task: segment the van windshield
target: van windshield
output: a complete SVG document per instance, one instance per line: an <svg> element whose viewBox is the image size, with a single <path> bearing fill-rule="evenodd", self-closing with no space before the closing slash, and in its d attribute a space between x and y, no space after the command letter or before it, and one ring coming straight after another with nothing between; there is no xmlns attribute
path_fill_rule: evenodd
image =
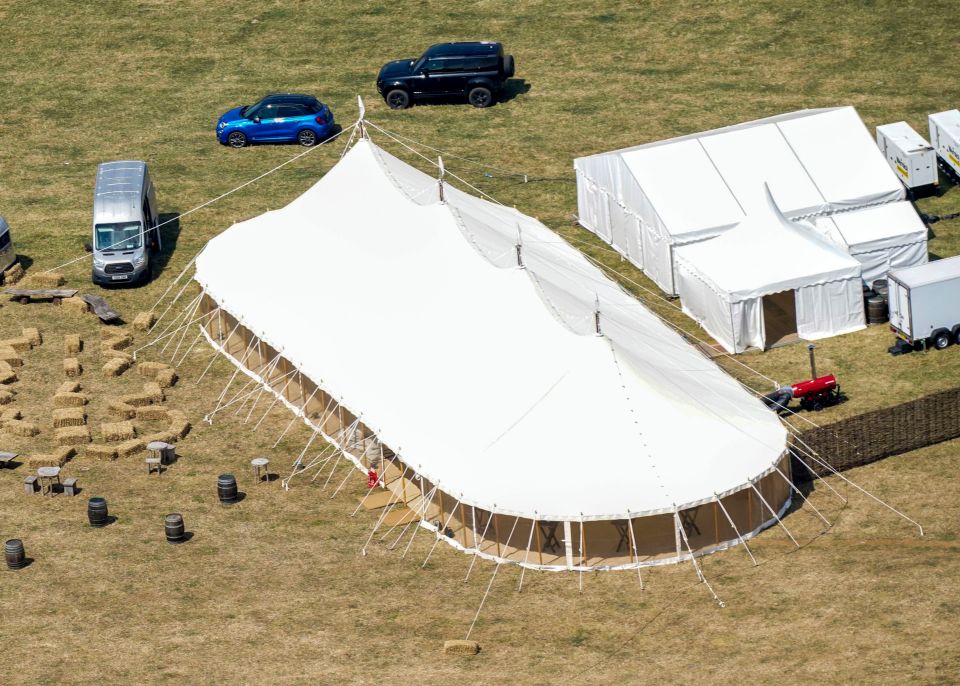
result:
<svg viewBox="0 0 960 686"><path fill-rule="evenodd" d="M125 223L99 224L95 226L95 249L99 251L110 250L128 250L137 249L142 246L141 226L139 222L123 222Z"/></svg>

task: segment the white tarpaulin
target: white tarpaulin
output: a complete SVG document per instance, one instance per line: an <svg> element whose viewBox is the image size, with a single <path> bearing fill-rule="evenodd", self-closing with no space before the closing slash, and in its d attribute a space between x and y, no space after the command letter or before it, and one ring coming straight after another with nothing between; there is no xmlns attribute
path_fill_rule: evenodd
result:
<svg viewBox="0 0 960 686"><path fill-rule="evenodd" d="M822 239L811 226L788 220L781 213L768 191L762 204L755 204L749 214L732 229L711 240L678 247L676 251L678 286L683 309L730 352L740 352L749 347L769 348L773 323L766 320L765 296L787 292L785 314L794 320L780 323L780 328L802 339L811 340L853 331L865 326L859 262L838 247Z"/></svg>
<svg viewBox="0 0 960 686"><path fill-rule="evenodd" d="M612 245L668 293L677 294L674 253L678 246L708 239L730 229L762 203L762 184L767 183L778 206L789 219L810 217L903 200L905 191L852 107L800 111L720 129L575 160L580 223Z"/></svg>
<svg viewBox="0 0 960 686"><path fill-rule="evenodd" d="M447 185L444 202L439 202L437 181L361 139L326 176L289 205L235 225L211 241L196 260L196 278L210 298L356 415L412 468L464 504L535 519L592 520L671 511L751 486L749 480L771 472L785 451L785 430L775 415L542 224L510 208L475 198ZM252 278L253 272L270 273L267 279ZM602 335L596 334L597 304ZM518 267L517 244L524 264Z"/></svg>
<svg viewBox="0 0 960 686"><path fill-rule="evenodd" d="M868 284L885 277L890 269L923 264L928 261L927 238L929 232L910 202L902 201L816 218L814 224L820 233L855 257L861 264L863 280Z"/></svg>

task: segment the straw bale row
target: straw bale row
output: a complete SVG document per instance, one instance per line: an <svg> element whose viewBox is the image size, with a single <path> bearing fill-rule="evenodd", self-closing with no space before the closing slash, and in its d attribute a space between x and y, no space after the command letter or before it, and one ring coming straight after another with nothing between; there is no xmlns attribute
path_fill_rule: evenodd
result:
<svg viewBox="0 0 960 686"><path fill-rule="evenodd" d="M93 459L104 460L115 460L117 457L117 450L116 446L111 445L90 443L84 447L84 455Z"/></svg>
<svg viewBox="0 0 960 686"><path fill-rule="evenodd" d="M18 419L8 420L3 422L3 430L12 435L23 437L32 437L40 434L40 429L35 423Z"/></svg>
<svg viewBox="0 0 960 686"><path fill-rule="evenodd" d="M64 351L66 355L75 355L80 353L83 345L81 337L79 334L67 334L64 338Z"/></svg>
<svg viewBox="0 0 960 686"><path fill-rule="evenodd" d="M33 347L39 347L42 343L42 336L38 329L34 327L30 327L22 329L22 336L30 340Z"/></svg>
<svg viewBox="0 0 960 686"><path fill-rule="evenodd" d="M55 272L37 272L28 274L24 282L25 287L37 289L54 289L60 287L65 283L65 279L62 274Z"/></svg>
<svg viewBox="0 0 960 686"><path fill-rule="evenodd" d="M19 353L31 351L33 345L30 339L23 336L18 337L11 338L0 341L0 347L8 347Z"/></svg>
<svg viewBox="0 0 960 686"><path fill-rule="evenodd" d="M54 449L51 454L37 454L27 457L27 465L32 468L47 466L61 467L74 456L76 452L73 446L62 446Z"/></svg>
<svg viewBox="0 0 960 686"><path fill-rule="evenodd" d="M83 408L70 408L54 409L52 413L54 428L62 428L67 427L82 426L86 424L86 415Z"/></svg>
<svg viewBox="0 0 960 686"><path fill-rule="evenodd" d="M121 402L134 407L140 407L152 404L153 400L151 396L145 393L137 393L133 394L128 394L120 397Z"/></svg>
<svg viewBox="0 0 960 686"><path fill-rule="evenodd" d="M0 405L4 405L8 404L14 400L14 393L8 390L4 390L0 389Z"/></svg>
<svg viewBox="0 0 960 686"><path fill-rule="evenodd" d="M143 387L143 393L151 398L153 402L159 403L165 401L165 396L162 389L158 383L154 382L146 382Z"/></svg>
<svg viewBox="0 0 960 686"><path fill-rule="evenodd" d="M152 421L170 421L170 416L168 410L162 406L154 405L148 405L135 408L135 416L137 420Z"/></svg>
<svg viewBox="0 0 960 686"><path fill-rule="evenodd" d="M178 437L174 431L168 429L152 433L143 437L146 445L152 442L161 442L169 444L175 443Z"/></svg>
<svg viewBox="0 0 960 686"><path fill-rule="evenodd" d="M117 451L118 457L125 458L141 453L146 449L146 441L141 438L136 438L120 443L117 447Z"/></svg>
<svg viewBox="0 0 960 686"><path fill-rule="evenodd" d="M132 406L120 400L115 399L108 402L108 412L112 415L120 419L133 419L136 415L136 407Z"/></svg>
<svg viewBox="0 0 960 686"><path fill-rule="evenodd" d="M168 428L172 432L179 438L184 438L189 433L191 426L184 413L178 410L169 410L171 422Z"/></svg>
<svg viewBox="0 0 960 686"><path fill-rule="evenodd" d="M61 306L77 314L84 314L89 312L90 308L88 303L80 297L75 296L66 298L61 301Z"/></svg>
<svg viewBox="0 0 960 686"><path fill-rule="evenodd" d="M58 393L75 393L81 391L81 385L78 381L68 380L60 384L56 392Z"/></svg>
<svg viewBox="0 0 960 686"><path fill-rule="evenodd" d="M3 283L6 285L12 285L18 283L23 277L25 272L21 264L17 262L3 273Z"/></svg>
<svg viewBox="0 0 960 686"><path fill-rule="evenodd" d="M80 376L82 373L82 367L77 358L72 357L63 359L63 369L67 377L74 378Z"/></svg>
<svg viewBox="0 0 960 686"><path fill-rule="evenodd" d="M130 364L128 360L120 357L116 357L108 360L101 369L106 377L117 377L121 375L129 368Z"/></svg>
<svg viewBox="0 0 960 686"><path fill-rule="evenodd" d="M19 367L23 365L22 359L18 352L11 347L6 345L0 344L0 361L6 362L10 367Z"/></svg>
<svg viewBox="0 0 960 686"><path fill-rule="evenodd" d="M91 435L88 426L72 426L61 428L56 430L56 440L58 445L65 446L74 446L89 443L91 440Z"/></svg>
<svg viewBox="0 0 960 686"><path fill-rule="evenodd" d="M123 421L119 422L104 423L99 427L104 441L111 442L123 441L135 438L137 434L134 425L129 421Z"/></svg>
<svg viewBox="0 0 960 686"><path fill-rule="evenodd" d="M88 400L88 396L83 393L77 392L59 392L54 395L54 407L58 408L73 407L81 407L87 404Z"/></svg>
<svg viewBox="0 0 960 686"><path fill-rule="evenodd" d="M141 312L137 314L133 322L133 327L140 331L147 331L152 327L156 320L154 313L150 310L145 312Z"/></svg>

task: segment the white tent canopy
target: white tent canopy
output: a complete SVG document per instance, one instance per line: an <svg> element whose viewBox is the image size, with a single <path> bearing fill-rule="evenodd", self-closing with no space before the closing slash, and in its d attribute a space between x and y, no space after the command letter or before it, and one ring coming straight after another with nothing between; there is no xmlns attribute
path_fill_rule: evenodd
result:
<svg viewBox="0 0 960 686"><path fill-rule="evenodd" d="M927 237L929 232L910 202L900 201L814 219L814 225L820 233L845 250L861 263L862 277L867 284L884 277L892 269L923 264L928 261Z"/></svg>
<svg viewBox="0 0 960 686"><path fill-rule="evenodd" d="M287 206L240 223L213 239L196 260L196 279L213 302L349 410L408 466L447 494L448 501L536 521L592 521L672 513L751 488L753 481L784 468L785 431L775 415L541 223L512 209L476 198L447 185L444 203L438 199L438 182L363 139L320 181ZM761 508L755 502L747 532L756 530ZM269 271L268 280L250 278L254 270ZM717 544L732 537L719 528Z"/></svg>
<svg viewBox="0 0 960 686"><path fill-rule="evenodd" d="M729 352L740 352L749 347L767 348L787 333L809 341L864 328L860 263L838 247L822 239L811 227L784 218L767 188L764 204L755 206L745 218L730 230L711 240L680 246L676 251L678 286L684 312L693 318ZM764 300L775 294L785 294L777 300ZM775 317L784 321L770 321Z"/></svg>
<svg viewBox="0 0 960 686"><path fill-rule="evenodd" d="M886 163L853 107L800 111L697 134L582 158L575 159L580 223L612 245L668 293L677 293L673 250L679 246L711 238L731 228L763 202L761 189L766 182L779 208L791 219L825 215L902 200L906 190ZM886 225L877 228L881 234L888 229Z"/></svg>

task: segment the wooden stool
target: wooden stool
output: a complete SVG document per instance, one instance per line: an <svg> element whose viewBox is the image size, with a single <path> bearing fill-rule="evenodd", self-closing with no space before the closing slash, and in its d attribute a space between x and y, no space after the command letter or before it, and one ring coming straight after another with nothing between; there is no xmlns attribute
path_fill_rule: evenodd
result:
<svg viewBox="0 0 960 686"><path fill-rule="evenodd" d="M24 480L24 489L27 494L37 494L37 482L38 480L36 475L28 475Z"/></svg>
<svg viewBox="0 0 960 686"><path fill-rule="evenodd" d="M145 461L148 473L148 476L155 468L158 476L162 473L162 466L160 457L147 457Z"/></svg>
<svg viewBox="0 0 960 686"><path fill-rule="evenodd" d="M268 458L258 457L251 460L251 464L255 474L255 481L258 485L261 481L261 468L263 471L263 477L269 482L269 474L267 468L269 462Z"/></svg>
<svg viewBox="0 0 960 686"><path fill-rule="evenodd" d="M72 496L76 496L77 486L77 478L68 478L63 481L63 491L65 495Z"/></svg>

